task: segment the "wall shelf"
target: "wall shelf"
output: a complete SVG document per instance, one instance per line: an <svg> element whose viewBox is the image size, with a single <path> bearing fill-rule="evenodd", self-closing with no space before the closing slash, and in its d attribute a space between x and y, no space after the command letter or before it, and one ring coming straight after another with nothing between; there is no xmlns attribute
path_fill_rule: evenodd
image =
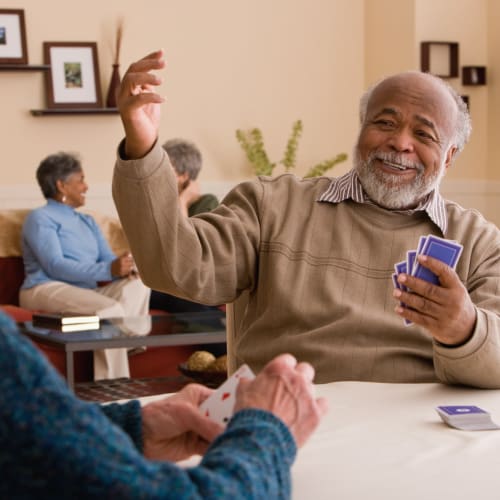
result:
<svg viewBox="0 0 500 500"><path fill-rule="evenodd" d="M421 43L421 71L430 73L441 78L453 78L459 76L459 46L458 42L427 41Z"/></svg>
<svg viewBox="0 0 500 500"><path fill-rule="evenodd" d="M465 87L465 85L486 85L486 66L462 66L462 83Z"/></svg>
<svg viewBox="0 0 500 500"><path fill-rule="evenodd" d="M48 65L34 65L12 64L0 64L0 71L45 71L49 70L50 66Z"/></svg>
<svg viewBox="0 0 500 500"><path fill-rule="evenodd" d="M65 115L88 114L118 114L119 112L117 108L62 108L60 109L45 109L29 110L33 116L60 115Z"/></svg>

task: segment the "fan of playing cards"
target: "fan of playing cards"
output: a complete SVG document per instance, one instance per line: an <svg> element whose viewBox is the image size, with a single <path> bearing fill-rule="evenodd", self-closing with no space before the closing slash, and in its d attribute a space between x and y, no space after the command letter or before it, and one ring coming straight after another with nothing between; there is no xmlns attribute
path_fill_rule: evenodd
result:
<svg viewBox="0 0 500 500"><path fill-rule="evenodd" d="M398 283L397 278L400 273L408 274L434 284L439 285L439 279L433 272L418 263L417 258L418 255L427 255L443 262L453 269L455 269L463 248L458 242L441 238L434 235L428 235L426 236L421 236L416 250L412 250L408 251L406 260L396 263L394 267L395 271L392 276L394 286L404 291L408 291L406 287ZM404 322L406 326L413 323L405 318Z"/></svg>

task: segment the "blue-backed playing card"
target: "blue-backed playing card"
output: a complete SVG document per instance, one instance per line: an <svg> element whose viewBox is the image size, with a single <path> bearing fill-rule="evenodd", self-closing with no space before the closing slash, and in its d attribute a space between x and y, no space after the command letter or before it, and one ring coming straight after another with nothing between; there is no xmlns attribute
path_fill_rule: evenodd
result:
<svg viewBox="0 0 500 500"><path fill-rule="evenodd" d="M426 255L437 259L445 263L453 269L455 268L463 248L460 244L454 241L448 240L432 235L428 235L418 255ZM416 261L411 275L434 284L439 285L439 279L433 272L423 266L417 261Z"/></svg>
<svg viewBox="0 0 500 500"><path fill-rule="evenodd" d="M407 251L407 272L408 274L412 274L413 269L417 253L417 250L411 250Z"/></svg>
<svg viewBox="0 0 500 500"><path fill-rule="evenodd" d="M402 261L394 265L395 271L392 276L393 283L395 287L403 291L408 291L407 287L401 284L397 280L397 278L400 273L408 273L408 265L407 261ZM410 320L404 319L404 324L407 326L413 323ZM401 307L406 307L405 303L400 302Z"/></svg>
<svg viewBox="0 0 500 500"><path fill-rule="evenodd" d="M450 426L462 430L496 430L500 428L491 418L491 415L486 411L479 407L472 405L452 405L450 406L439 406L435 408L443 421Z"/></svg>
<svg viewBox="0 0 500 500"><path fill-rule="evenodd" d="M394 266L396 277L396 279L398 275L402 273L407 273L407 263L406 261L397 262ZM400 289L406 292L407 288L407 287L397 282L397 279L395 282L395 286Z"/></svg>

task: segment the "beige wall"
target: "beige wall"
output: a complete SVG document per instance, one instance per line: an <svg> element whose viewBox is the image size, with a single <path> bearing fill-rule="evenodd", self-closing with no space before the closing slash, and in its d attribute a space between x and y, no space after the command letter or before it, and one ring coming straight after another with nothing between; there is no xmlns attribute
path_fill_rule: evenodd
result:
<svg viewBox="0 0 500 500"><path fill-rule="evenodd" d="M450 41L459 42L459 67L466 66L486 66L488 62L488 0L417 0L415 14L417 50L421 41ZM458 92L469 96L471 117L473 122L473 131L470 142L446 176L450 179L478 179L488 178L488 86L462 86L460 77L450 79L449 82Z"/></svg>
<svg viewBox="0 0 500 500"><path fill-rule="evenodd" d="M500 19L500 2L497 0L488 0L487 4L488 8L487 28L488 40L487 74L488 84L487 88L488 96L488 151L487 178L500 180L500 49L500 31L498 23Z"/></svg>
<svg viewBox="0 0 500 500"><path fill-rule="evenodd" d="M367 86L386 76L403 71L417 69L419 64L415 50L415 0L365 0L365 82Z"/></svg>
<svg viewBox="0 0 500 500"><path fill-rule="evenodd" d="M161 137L184 136L199 144L205 157L205 167L201 180L234 182L250 176L251 172L235 138L236 128L261 127L272 158L280 159L293 121L303 119L304 130L299 150L299 160L303 168L342 151L350 152L357 126L355 109L363 84L363 0L215 0L208 2L201 0L132 1L128 0L88 0L83 2L25 0L10 2L8 6L25 8L28 37L29 63L42 63L42 41L97 41L98 45L103 93L105 94L111 71L111 48L116 20L122 14L125 19L124 38L121 58L122 70L132 61L157 48L164 47L169 65L161 91L168 98L162 113ZM3 139L3 160L2 185L32 183L36 166L43 156L61 149L81 152L89 183L109 183L116 146L123 133L118 115L104 116L31 117L29 109L44 107L43 79L40 73L2 72L0 76L2 84L0 133Z"/></svg>
<svg viewBox="0 0 500 500"><path fill-rule="evenodd" d="M60 0L11 0L8 7L25 9L30 64L42 63L42 41L97 41L98 45L103 95L107 90L111 69L112 44L117 17L125 17L125 28L121 60L123 71L130 62L161 46L166 50L168 65L161 90L165 96L160 137L183 136L198 143L206 159L201 183L220 193L253 174L234 136L236 128L261 127L272 160L280 160L293 120L303 119L304 130L299 149L299 174L313 164L341 151L351 154L357 131L357 103L363 88L389 73L420 67L419 42L426 40L458 41L460 45L460 65L487 65L488 86L463 88L459 79L449 80L454 87L469 96L474 127L472 140L445 179L444 192L464 204L486 210L488 218L500 222L499 130L500 82L496 76L500 68L499 35L500 2L496 0L211 0L145 0L139 4L130 0L71 2ZM60 149L81 152L91 189L87 204L91 204L93 193L110 208L109 186L116 145L123 134L118 115L31 117L29 109L44 107L44 83L41 73L1 72L0 104L3 165L0 189L0 205L33 206L38 190L33 181L35 167L43 156ZM343 174L351 165L350 160L338 166L335 173Z"/></svg>

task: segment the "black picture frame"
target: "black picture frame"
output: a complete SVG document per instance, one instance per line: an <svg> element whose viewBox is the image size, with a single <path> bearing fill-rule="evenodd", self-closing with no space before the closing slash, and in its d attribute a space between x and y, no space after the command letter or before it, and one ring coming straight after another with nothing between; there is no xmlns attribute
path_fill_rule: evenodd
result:
<svg viewBox="0 0 500 500"><path fill-rule="evenodd" d="M459 76L459 46L458 42L430 41L421 42L421 70L442 78L454 78Z"/></svg>

